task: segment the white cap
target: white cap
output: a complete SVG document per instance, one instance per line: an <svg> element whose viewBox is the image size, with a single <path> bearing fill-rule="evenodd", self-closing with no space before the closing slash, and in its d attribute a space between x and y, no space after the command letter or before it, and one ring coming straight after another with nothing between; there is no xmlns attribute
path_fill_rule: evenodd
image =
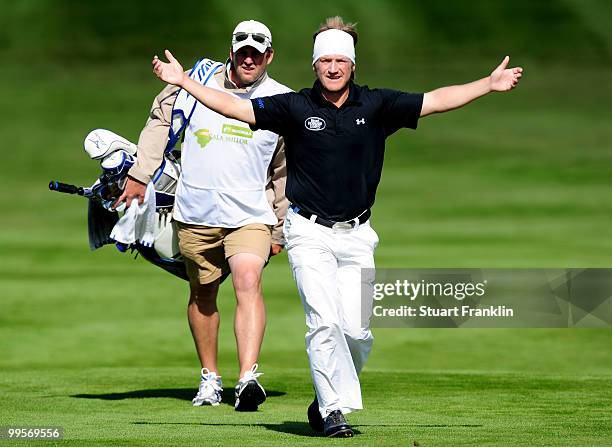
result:
<svg viewBox="0 0 612 447"><path fill-rule="evenodd" d="M247 20L239 23L234 30L232 36L232 50L235 52L245 46L251 46L261 53L263 53L272 46L272 36L268 27L262 23L254 20Z"/></svg>
<svg viewBox="0 0 612 447"><path fill-rule="evenodd" d="M336 29L329 29L320 33L316 36L314 44L312 64L314 65L317 60L323 56L338 55L344 56L351 60L351 62L355 63L355 51L353 37L349 34L347 32Z"/></svg>

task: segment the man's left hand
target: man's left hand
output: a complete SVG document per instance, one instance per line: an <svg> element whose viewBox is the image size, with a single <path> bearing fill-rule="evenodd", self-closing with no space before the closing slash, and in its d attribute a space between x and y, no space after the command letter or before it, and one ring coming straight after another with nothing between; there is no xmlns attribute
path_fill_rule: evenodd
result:
<svg viewBox="0 0 612 447"><path fill-rule="evenodd" d="M523 71L523 67L507 68L510 59L507 55L502 62L490 75L490 87L491 91L496 91L503 92L515 88L522 76Z"/></svg>
<svg viewBox="0 0 612 447"><path fill-rule="evenodd" d="M275 243L271 244L270 255L270 256L274 256L282 252L283 248L283 246L279 244L273 244Z"/></svg>

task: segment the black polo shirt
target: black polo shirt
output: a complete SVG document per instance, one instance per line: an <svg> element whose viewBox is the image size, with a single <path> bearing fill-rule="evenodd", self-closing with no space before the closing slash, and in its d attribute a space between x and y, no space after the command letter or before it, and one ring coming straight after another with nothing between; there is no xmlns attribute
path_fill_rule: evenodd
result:
<svg viewBox="0 0 612 447"><path fill-rule="evenodd" d="M423 94L414 94L386 89L371 89L350 82L348 99L339 109L321 96L321 84L317 80L312 88L274 96L252 99L256 125L252 128L269 130L284 136L286 145L287 173L286 195L292 203L309 212L332 221L343 221L355 218L373 205L382 170L385 144L385 139L402 127L416 129L422 106Z"/></svg>

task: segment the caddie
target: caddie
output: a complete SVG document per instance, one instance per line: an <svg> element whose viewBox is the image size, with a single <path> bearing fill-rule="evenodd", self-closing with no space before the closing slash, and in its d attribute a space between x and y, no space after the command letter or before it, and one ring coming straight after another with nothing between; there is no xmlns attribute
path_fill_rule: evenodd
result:
<svg viewBox="0 0 612 447"><path fill-rule="evenodd" d="M241 411L255 411L267 396L258 379L257 362L264 334L266 318L261 285L262 270L269 256L281 252L284 243L282 228L288 204L284 194L286 171L283 140L275 132L264 130L252 131L246 123L225 117L204 106L183 90L169 85L155 98L148 121L139 138L137 162L129 172L129 178L124 192L117 203L137 198L142 202L147 184L162 161L163 154L184 139L181 155L182 173L177 187L173 218L177 223L180 251L184 257L190 282L188 320L201 365L201 382L192 405L219 405L222 398L222 383L217 364L218 331L220 319L216 301L220 282L230 272L236 296L235 332L240 370L235 390L235 409ZM254 20L239 22L233 31L229 59L223 64L204 58L186 75L195 82L237 99L246 100L287 92L291 90L269 77L266 71L274 56L271 33L267 26Z"/></svg>
<svg viewBox="0 0 612 447"><path fill-rule="evenodd" d="M369 220L381 174L386 138L402 128L417 129L418 118L459 108L488 93L508 91L515 87L522 75L522 68L507 69L508 57L488 76L467 84L440 88L423 94L384 89L373 89L353 83L356 64L355 45L358 39L354 25L346 25L339 16L329 19L314 35L312 66L317 78L312 88L248 101L236 99L192 81L185 76L179 64L167 50L168 64L153 58L153 71L164 81L182 86L210 108L250 124L255 129L268 129L286 137L288 174L286 194L291 203L285 223L285 234L289 259L306 314L307 332L306 343L316 395L308 410L308 417L312 428L331 437L350 437L354 434L344 415L363 408L358 376L368 358L373 340L369 325L370 312L362 318L362 285L366 290L363 296L366 308L371 309L373 277L361 274L361 268L374 268L374 250L378 243L378 237Z"/></svg>

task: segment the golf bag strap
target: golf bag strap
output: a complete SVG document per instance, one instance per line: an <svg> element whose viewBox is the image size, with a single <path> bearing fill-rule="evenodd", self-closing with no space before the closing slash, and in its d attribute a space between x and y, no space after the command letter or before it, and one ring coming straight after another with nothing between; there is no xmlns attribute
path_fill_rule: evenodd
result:
<svg viewBox="0 0 612 447"><path fill-rule="evenodd" d="M198 103L196 99L185 90L181 89L178 94L177 98L173 107L167 145L164 152L167 153L173 149L181 138L193 114ZM197 61L188 76L205 86L212 76L224 64L204 58Z"/></svg>

